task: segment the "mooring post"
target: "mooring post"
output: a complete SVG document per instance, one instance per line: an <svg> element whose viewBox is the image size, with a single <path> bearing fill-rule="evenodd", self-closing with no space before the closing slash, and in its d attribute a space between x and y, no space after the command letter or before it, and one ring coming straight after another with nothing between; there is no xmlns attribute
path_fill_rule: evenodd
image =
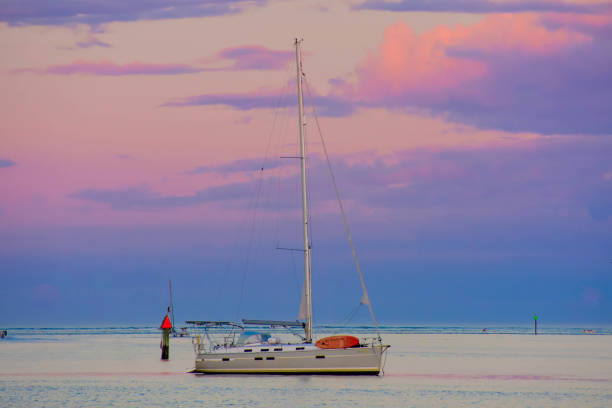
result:
<svg viewBox="0 0 612 408"><path fill-rule="evenodd" d="M168 314L166 314L165 318L164 318L160 327L163 330L162 335L162 339L160 347L161 347L161 360L169 360L170 332L172 328L172 325L168 316Z"/></svg>
<svg viewBox="0 0 612 408"><path fill-rule="evenodd" d="M536 314L534 314L534 335L537 335L537 320L538 318Z"/></svg>

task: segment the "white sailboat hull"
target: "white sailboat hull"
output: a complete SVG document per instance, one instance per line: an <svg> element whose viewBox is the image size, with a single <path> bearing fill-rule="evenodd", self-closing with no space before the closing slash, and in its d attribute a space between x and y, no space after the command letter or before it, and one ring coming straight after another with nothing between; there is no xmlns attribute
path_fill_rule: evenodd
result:
<svg viewBox="0 0 612 408"><path fill-rule="evenodd" d="M382 357L388 346L384 345L379 345L341 349L319 349L313 346L307 347L303 350L295 350L295 345L283 345L283 351L260 351L254 348L249 352L244 352L244 347L238 348L230 348L197 354L194 372L212 374L363 374L378 375L382 369L383 361Z"/></svg>

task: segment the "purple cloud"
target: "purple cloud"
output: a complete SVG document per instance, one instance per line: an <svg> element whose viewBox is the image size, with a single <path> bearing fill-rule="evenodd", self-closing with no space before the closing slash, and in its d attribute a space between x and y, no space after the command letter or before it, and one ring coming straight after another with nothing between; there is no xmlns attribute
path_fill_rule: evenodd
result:
<svg viewBox="0 0 612 408"><path fill-rule="evenodd" d="M288 62L294 58L294 53L290 51L286 51L272 50L263 46L253 45L231 47L220 51L217 55L220 59L234 60L233 65L225 69L232 70L269 70L282 69L286 67Z"/></svg>
<svg viewBox="0 0 612 408"><path fill-rule="evenodd" d="M434 108L448 113L450 117L462 122L486 128L495 128L512 131L533 131L546 134L570 134L574 133L607 134L612 133L612 115L609 114L608 103L612 98L612 78L609 74L609 67L612 67L612 38L604 40L596 39L591 43L577 47L572 47L558 54L535 56L527 56L511 52L503 54L492 52L482 55L471 54L470 59L485 62L490 68L492 75L479 81L477 86L486 92L489 100L495 99L495 103L483 103L475 99L464 98L460 100L450 99ZM462 52L455 50L456 55ZM466 88L475 84L467 84Z"/></svg>
<svg viewBox="0 0 612 408"><path fill-rule="evenodd" d="M0 158L0 168L1 168L9 167L14 166L18 164L12 160L3 158Z"/></svg>
<svg viewBox="0 0 612 408"><path fill-rule="evenodd" d="M481 0L404 0L398 1L376 0L368 0L352 8L359 10L378 10L402 12L410 11L441 12L480 13L504 13L527 12L559 12L582 13L596 13L610 10L610 4L585 4L556 0L511 0L503 1Z"/></svg>
<svg viewBox="0 0 612 408"><path fill-rule="evenodd" d="M279 106L281 97L281 93L265 93L240 94L207 94L194 96L183 98L168 102L162 105L166 107L200 106L219 105L223 105L232 107L241 110L248 110L264 108L273 108Z"/></svg>
<svg viewBox="0 0 612 408"><path fill-rule="evenodd" d="M583 223L590 219L596 222L609 222L612 212L612 170L609 159L612 155L612 141L608 139L586 137L557 138L518 143L513 147L493 147L473 149L415 150L401 152L372 161L352 163L337 155L331 158L343 200L359 204L348 212L365 210L384 211L385 217L402 219L410 214L437 214L442 217L459 216L474 219L488 219L521 220L561 218ZM255 195L257 180L206 188L187 195L177 196L165 196L146 187L133 187L122 189L84 189L76 191L71 197L109 205L116 210L169 209L217 202L243 209ZM336 201L325 162L315 155L309 159L310 199L316 213L319 205ZM262 196L279 196L282 202L275 206L270 201L259 205L266 209L297 208L298 202L294 201L297 174L281 176L281 188L288 188L279 193L279 180L274 177L263 180ZM193 169L190 173L250 171L258 171L262 160L250 159L236 161L219 166L203 166ZM264 167L269 170L280 166L270 159L271 164Z"/></svg>
<svg viewBox="0 0 612 408"><path fill-rule="evenodd" d="M571 211L578 220L587 215L596 221L606 221L612 214L612 182L608 176L612 154L612 140L584 137L568 140L558 139L531 142L514 147L502 147L475 149L420 150L401 152L396 155L392 164L376 161L370 164L348 164L336 158L335 165L337 176L342 182L344 196L368 207L391 209L398 212L415 211L461 214L471 217L502 216L506 218L546 217L567 211Z"/></svg>
<svg viewBox="0 0 612 408"><path fill-rule="evenodd" d="M218 201L228 201L244 199L249 197L252 187L249 183L236 183L222 186L212 187L197 191L194 194L182 196L165 196L158 192L150 190L148 187L139 186L119 189L80 189L69 195L69 197L109 205L112 209L121 210L159 209L191 206Z"/></svg>
<svg viewBox="0 0 612 408"><path fill-rule="evenodd" d="M100 40L92 36L91 36L84 41L78 42L77 41L76 46L79 48L103 47L107 48L111 47L111 45Z"/></svg>
<svg viewBox="0 0 612 408"><path fill-rule="evenodd" d="M333 117L344 117L352 115L358 105L348 99L336 96L328 95L315 95L312 99L318 114L322 116ZM305 102L307 111L311 107L307 105L311 103L307 97Z"/></svg>
<svg viewBox="0 0 612 408"><path fill-rule="evenodd" d="M53 65L43 68L25 68L13 70L12 73L24 73L29 72L43 74L70 75L76 74L118 76L127 75L175 75L214 71L271 70L285 67L293 53L274 50L261 46L250 45L245 46L228 48L220 51L213 60L230 60L231 64L225 67L211 67L186 64L159 64L136 62L125 64L119 64L109 61L92 62L88 61L77 61L66 64ZM110 47L110 45L90 36L86 41L77 43L79 48L87 48L95 46ZM210 58L204 62L211 62Z"/></svg>
<svg viewBox="0 0 612 408"><path fill-rule="evenodd" d="M262 91L238 94L206 94L177 99L163 104L164 107L203 106L224 105L240 110L265 109L275 108L283 106L289 103L287 95L276 91ZM349 116L355 111L355 104L349 100L341 97L331 96L314 95L313 98L318 114L322 116L335 117ZM309 103L308 98L304 103Z"/></svg>
<svg viewBox="0 0 612 408"><path fill-rule="evenodd" d="M122 65L107 61L99 62L76 61L76 62L68 64L55 65L40 69L28 68L14 70L13 73L20 73L31 72L45 74L68 75L80 74L87 75L115 76L132 75L175 75L201 72L203 69L184 64L155 64L135 62Z"/></svg>
<svg viewBox="0 0 612 408"><path fill-rule="evenodd" d="M37 0L5 0L0 8L0 21L13 25L64 25L77 23L95 25L116 21L175 19L224 15L239 13L246 5L244 1L238 0L175 0L171 2L164 0L150 0L128 1L109 0L105 1L93 0L63 0L59 1ZM266 0L256 0L254 4L263 5Z"/></svg>

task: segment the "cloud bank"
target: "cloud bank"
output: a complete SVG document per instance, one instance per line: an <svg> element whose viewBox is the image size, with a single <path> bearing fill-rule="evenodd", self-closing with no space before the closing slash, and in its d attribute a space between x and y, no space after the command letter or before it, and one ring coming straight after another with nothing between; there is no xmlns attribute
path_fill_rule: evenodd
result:
<svg viewBox="0 0 612 408"><path fill-rule="evenodd" d="M583 13L595 13L605 11L610 11L610 4L569 2L557 0L509 0L503 1L481 0L402 0L398 1L378 0L368 0L353 7L357 10L379 10L401 12L419 11L428 12L450 12L473 13L506 13L529 12L560 12Z"/></svg>
<svg viewBox="0 0 612 408"><path fill-rule="evenodd" d="M377 50L369 54L357 70L358 79L352 88L346 84L338 85L336 90L362 106L424 110L451 120L480 127L513 131L526 131L547 134L612 134L612 118L607 109L612 96L612 77L609 73L612 62L612 17L548 16L544 18L531 14L494 14L473 25L450 28L441 26L419 35L403 22L387 27L382 41Z"/></svg>
<svg viewBox="0 0 612 408"><path fill-rule="evenodd" d="M209 106L222 105L245 111L256 109L269 109L283 107L287 102L287 93L282 90L260 90L243 93L233 93L205 94L179 98L167 102L161 106L168 107L201 106ZM354 112L356 104L350 100L342 97L329 95L325 96L316 94L311 97L319 115L330 117L341 117L350 115ZM292 98L291 103L295 103ZM304 103L308 103L307 99Z"/></svg>
<svg viewBox="0 0 612 408"><path fill-rule="evenodd" d="M211 202L220 201L225 201L246 198L253 188L249 183L235 183L222 186L205 188L190 195L178 196L165 196L158 192L152 190L145 186L140 186L115 189L80 189L71 194L69 197L109 205L112 209L119 210L139 210L172 208L198 205Z"/></svg>
<svg viewBox="0 0 612 408"><path fill-rule="evenodd" d="M94 62L82 61L76 61L72 63L55 65L40 69L32 68L17 69L12 72L17 73L26 73L28 72L42 74L69 75L79 74L84 75L113 76L138 75L175 75L202 72L201 68L196 67L184 64L158 64L135 62L124 64L119 64L109 61Z"/></svg>
<svg viewBox="0 0 612 408"><path fill-rule="evenodd" d="M171 2L164 0L144 0L132 1L110 0L101 1L97 0L4 0L0 9L0 21L13 25L61 25L80 24L95 25L112 22L121 21L154 20L217 16L240 13L249 5L260 5L265 4L265 0L244 1L240 0L175 0Z"/></svg>
<svg viewBox="0 0 612 408"><path fill-rule="evenodd" d="M571 219L583 221L589 218L597 222L606 222L612 215L612 169L609 158L612 153L612 143L606 138L559 138L522 143L514 147L491 147L475 149L420 149L395 153L391 155L357 162L336 156L331 159L344 201L355 203L352 210L365 212L382 211L387 217L402 219L411 213L480 218L502 218L506 220L523 220L556 217L568 218L565 213L572 214ZM69 197L105 204L116 210L168 209L213 203L222 203L237 208L246 208L255 194L257 182L251 181L204 188L187 195L164 195L145 186L113 189L80 189ZM315 155L309 161L311 185L311 199L314 207L335 202L326 163ZM193 169L190 174L211 173L228 174L245 171L255 172L261 168L262 159L243 159L216 166L200 166ZM273 177L264 180L263 191L278 195L279 180ZM298 175L288 172L280 181L294 187ZM283 209L291 204L291 198L281 196ZM271 170L279 166L278 161L266 164L266 169Z"/></svg>
<svg viewBox="0 0 612 408"><path fill-rule="evenodd" d="M245 46L240 46L227 48L222 50L217 54L217 58L223 60L230 60L234 63L226 70L273 70L284 69L287 65L294 57L293 51L285 51L273 50L263 46L255 45L247 45Z"/></svg>
<svg viewBox="0 0 612 408"><path fill-rule="evenodd" d="M77 48L87 49L88 48L97 47L110 48L111 44L102 41L92 36L89 36L86 40L77 42L76 45Z"/></svg>
<svg viewBox="0 0 612 408"><path fill-rule="evenodd" d="M328 95L313 94L314 102L321 116L337 117L350 116L359 108L381 108L426 113L451 121L488 129L546 134L585 134L612 135L612 117L607 106L612 98L612 77L609 73L612 62L612 15L574 14L544 14L522 13L517 14L490 14L477 23L452 27L440 26L420 34L401 22L388 27L378 48L370 52L357 66L355 80L347 81L336 78L330 79L331 91ZM279 90L258 90L249 92L204 94L177 98L162 105L169 107L224 105L240 110L276 108L284 94ZM229 67L211 69L276 69L285 65L292 55L255 46L243 46L220 51L215 58L233 60Z"/></svg>

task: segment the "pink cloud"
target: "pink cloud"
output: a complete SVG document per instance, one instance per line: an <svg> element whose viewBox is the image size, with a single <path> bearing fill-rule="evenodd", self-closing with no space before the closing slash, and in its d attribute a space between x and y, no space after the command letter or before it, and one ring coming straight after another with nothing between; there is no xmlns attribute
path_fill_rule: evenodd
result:
<svg viewBox="0 0 612 408"><path fill-rule="evenodd" d="M503 14L488 16L480 22L471 26L459 25L452 29L442 25L418 36L408 25L400 22L387 28L382 42L378 49L369 55L359 70L360 77L358 87L359 94L367 99L404 95L408 93L427 98L436 97L445 97L451 94L469 92L464 85L495 74L491 70L491 66L481 59L471 57L476 53L519 53L523 55L548 55L557 53L561 49L572 45L588 42L589 38L583 34L565 30L550 30L538 24L538 18L532 14ZM474 92L472 96L482 96L482 93Z"/></svg>
<svg viewBox="0 0 612 408"><path fill-rule="evenodd" d="M355 84L334 84L334 94L343 95L361 105L394 108L426 109L435 115L442 115L455 121L472 124L484 128L494 128L513 131L534 131L540 133L612 133L612 119L602 108L612 96L612 84L608 70L612 60L612 19L593 16L562 16L521 13L517 14L492 14L472 25L443 26L418 34L407 25L401 22L388 27L378 48L370 53L357 69L358 78ZM591 28L596 27L597 31L584 29L585 25Z"/></svg>
<svg viewBox="0 0 612 408"><path fill-rule="evenodd" d="M445 48L457 44L464 33L458 36L445 26L419 36L404 23L398 23L385 30L384 39L378 50L368 56L359 71L360 77L358 87L358 93L366 99L376 99L392 96L400 95L406 92L411 92L417 94L429 94L455 88L462 82L486 74L486 66L480 62L448 57L445 52ZM450 71L455 75L447 75Z"/></svg>
<svg viewBox="0 0 612 408"><path fill-rule="evenodd" d="M591 38L581 33L569 30L552 30L540 25L541 18L535 14L499 14L489 16L479 23L469 27L458 27L455 31L457 37L465 37L461 45L490 52L502 50L506 52L518 52L537 55L557 53L564 48L589 42Z"/></svg>

